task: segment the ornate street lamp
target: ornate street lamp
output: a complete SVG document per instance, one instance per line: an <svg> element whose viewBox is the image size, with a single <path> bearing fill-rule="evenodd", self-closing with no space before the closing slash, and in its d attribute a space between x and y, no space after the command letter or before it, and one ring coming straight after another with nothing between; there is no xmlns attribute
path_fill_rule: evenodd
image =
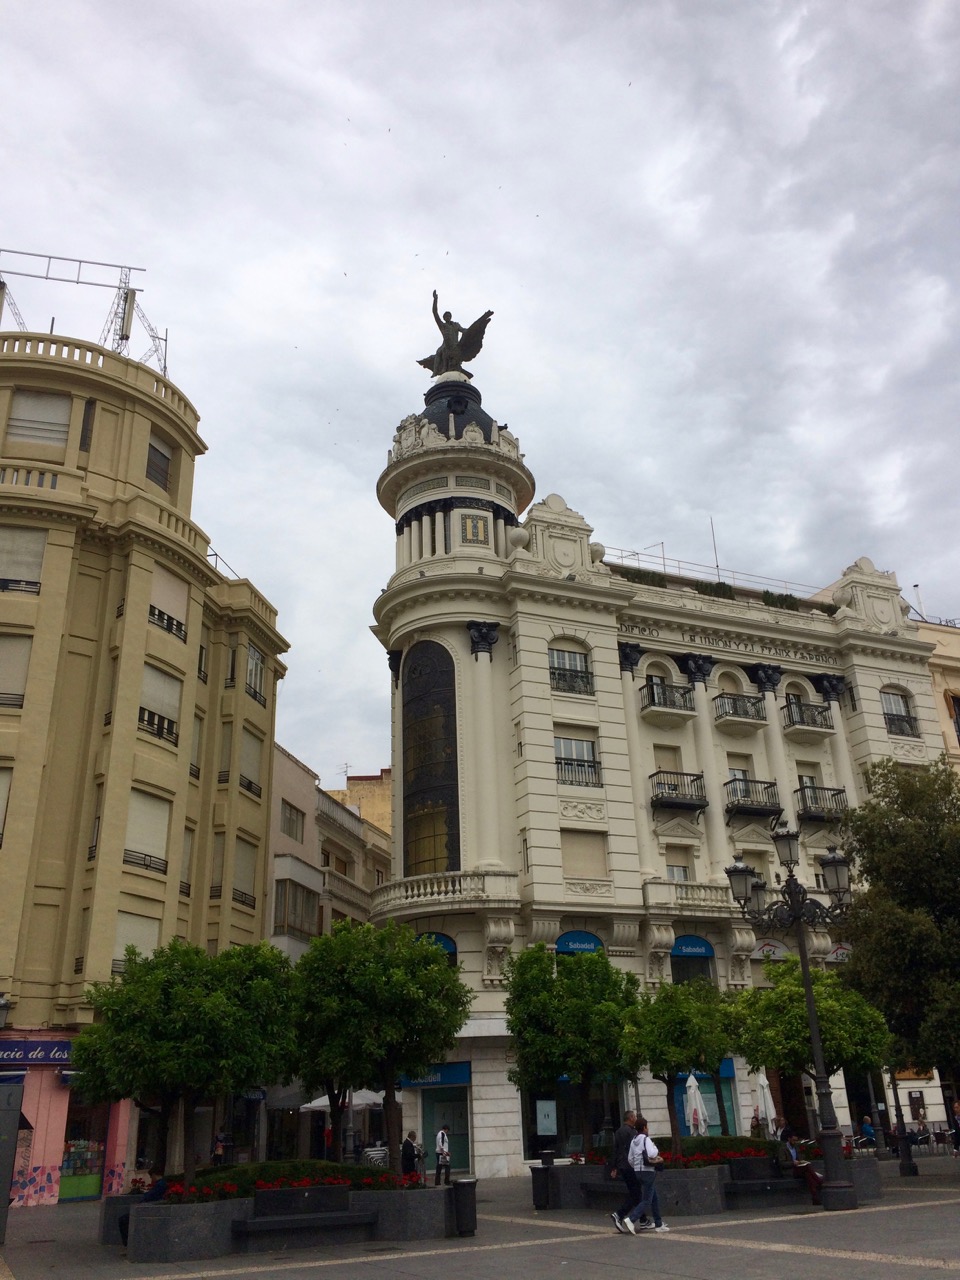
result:
<svg viewBox="0 0 960 1280"><path fill-rule="evenodd" d="M825 1178L822 1189L822 1204L828 1210L855 1209L858 1203L855 1188L844 1175L843 1138L838 1125L824 1059L819 1024L813 992L804 927L829 927L840 923L849 907L850 897L849 863L832 847L820 863L832 905L826 906L810 896L794 874L800 855L799 835L782 824L772 837L780 864L787 874L777 897L767 905L767 887L751 868L744 866L738 854L734 865L726 869L732 893L744 917L755 927L785 932L795 926L811 1042L820 1127L818 1138L824 1157Z"/></svg>

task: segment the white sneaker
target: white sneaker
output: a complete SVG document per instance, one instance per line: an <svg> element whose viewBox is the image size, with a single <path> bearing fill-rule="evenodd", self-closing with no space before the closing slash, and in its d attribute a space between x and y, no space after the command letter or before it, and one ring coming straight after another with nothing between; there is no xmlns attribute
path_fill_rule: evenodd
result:
<svg viewBox="0 0 960 1280"><path fill-rule="evenodd" d="M624 1225L630 1234L636 1234L636 1229L633 1221L629 1216L622 1220Z"/></svg>
<svg viewBox="0 0 960 1280"><path fill-rule="evenodd" d="M637 1223L637 1231L649 1231L655 1229L654 1225L651 1221L648 1220Z"/></svg>
<svg viewBox="0 0 960 1280"><path fill-rule="evenodd" d="M662 1223L654 1227L654 1232L665 1233L671 1230L666 1224Z"/></svg>

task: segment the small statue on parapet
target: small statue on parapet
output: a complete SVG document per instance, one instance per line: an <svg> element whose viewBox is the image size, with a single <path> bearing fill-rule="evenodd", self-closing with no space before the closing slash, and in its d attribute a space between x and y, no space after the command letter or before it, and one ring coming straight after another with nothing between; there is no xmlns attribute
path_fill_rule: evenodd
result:
<svg viewBox="0 0 960 1280"><path fill-rule="evenodd" d="M464 363L475 358L481 349L485 331L493 312L488 310L470 326L464 330L453 318L448 310L441 317L438 310L438 293L433 290L433 316L443 338L442 344L433 356L418 360L418 364L428 370L435 376L446 373L455 372L463 373L469 379L473 375L463 368Z"/></svg>

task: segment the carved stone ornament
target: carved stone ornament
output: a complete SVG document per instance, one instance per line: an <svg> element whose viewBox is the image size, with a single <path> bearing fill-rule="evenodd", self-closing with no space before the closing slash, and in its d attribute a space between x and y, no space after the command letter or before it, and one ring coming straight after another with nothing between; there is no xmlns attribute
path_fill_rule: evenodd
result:
<svg viewBox="0 0 960 1280"><path fill-rule="evenodd" d="M639 645L627 642L618 642L620 672L628 672L635 679L635 673L644 651Z"/></svg>
<svg viewBox="0 0 960 1280"><path fill-rule="evenodd" d="M472 620L466 623L471 642L471 653L477 661L480 653L489 654L492 662L492 648L498 641L499 637L497 633L500 625L496 622L491 622Z"/></svg>
<svg viewBox="0 0 960 1280"><path fill-rule="evenodd" d="M624 956L635 955L639 940L639 919L635 917L616 917L610 922L611 930L608 950L611 955L619 955Z"/></svg>
<svg viewBox="0 0 960 1280"><path fill-rule="evenodd" d="M576 896L613 897L613 887L612 882L604 880L576 880L564 879L564 886L565 892Z"/></svg>
<svg viewBox="0 0 960 1280"><path fill-rule="evenodd" d="M775 692L782 679L783 672L781 667L770 664L758 664L751 668L749 673L760 693Z"/></svg>
<svg viewBox="0 0 960 1280"><path fill-rule="evenodd" d="M827 703L839 701L846 689L846 682L843 676L826 673L812 676L812 683Z"/></svg>
<svg viewBox="0 0 960 1280"><path fill-rule="evenodd" d="M685 672L691 684L700 683L706 685L713 668L716 664L716 659L709 655L696 653L688 653L679 658L678 663L681 670Z"/></svg>
<svg viewBox="0 0 960 1280"><path fill-rule="evenodd" d="M487 916L484 921L484 930L485 942L487 946L504 946L509 947L513 943L515 936L515 926L513 918L509 916Z"/></svg>
<svg viewBox="0 0 960 1280"><path fill-rule="evenodd" d="M572 800L561 800L559 810L561 818L571 820L595 822L603 822L606 818L605 804L598 802L588 802Z"/></svg>
<svg viewBox="0 0 960 1280"><path fill-rule="evenodd" d="M561 931L561 922L559 916L550 917L538 915L531 918L528 930L528 942L531 946L541 941L552 949L555 945Z"/></svg>
<svg viewBox="0 0 960 1280"><path fill-rule="evenodd" d="M894 758L900 760L926 762L928 758L927 749L921 741L910 741L898 740L891 743L891 753Z"/></svg>
<svg viewBox="0 0 960 1280"><path fill-rule="evenodd" d="M393 681L395 686L399 684L399 680L403 654L403 650L399 649L387 650L387 656L389 669L393 677Z"/></svg>

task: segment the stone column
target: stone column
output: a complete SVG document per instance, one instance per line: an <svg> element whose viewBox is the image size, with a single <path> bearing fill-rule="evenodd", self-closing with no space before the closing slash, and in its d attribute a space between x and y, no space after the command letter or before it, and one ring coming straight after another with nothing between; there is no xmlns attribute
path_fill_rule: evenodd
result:
<svg viewBox="0 0 960 1280"><path fill-rule="evenodd" d="M841 675L825 674L815 678L814 683L826 702L830 706L836 732L831 736L829 746L834 773L837 784L845 789L848 804L852 807L858 804L858 791L850 755L845 726L841 710L840 699L846 687L845 679Z"/></svg>
<svg viewBox="0 0 960 1280"><path fill-rule="evenodd" d="M434 538L433 546L434 548L434 555L440 555L445 552L444 517L442 512L438 512L433 516Z"/></svg>
<svg viewBox="0 0 960 1280"><path fill-rule="evenodd" d="M693 653L682 656L678 665L687 675L694 689L694 702L697 715L693 724L699 765L703 775L705 792L708 804L704 817L709 861L709 883L725 883L724 866L726 860L728 841L724 818L724 794L716 762L714 743L713 708L705 686L716 660L708 655Z"/></svg>
<svg viewBox="0 0 960 1280"><path fill-rule="evenodd" d="M410 525L406 524L398 541L398 570L407 567L412 561L412 538Z"/></svg>
<svg viewBox="0 0 960 1280"><path fill-rule="evenodd" d="M796 816L793 792L798 784L796 779L790 776L783 739L776 696L776 691L782 679L782 668L769 664L760 664L751 669L750 673L758 689L763 694L766 720L763 732L768 761L778 788L779 796L783 811L782 817L792 829L796 829Z"/></svg>
<svg viewBox="0 0 960 1280"><path fill-rule="evenodd" d="M411 541L411 562L419 561L422 553L421 548L421 526L419 521L413 520L410 525Z"/></svg>
<svg viewBox="0 0 960 1280"><path fill-rule="evenodd" d="M421 539L422 557L427 558L433 554L433 549L431 545L432 529L432 519L428 513L421 518Z"/></svg>
<svg viewBox="0 0 960 1280"><path fill-rule="evenodd" d="M627 744L636 831L637 835L641 882L657 874L657 864L654 858L655 850L650 841L650 814L646 797L647 780L642 776L641 761L641 738L638 722L637 693L635 682L635 672L644 651L641 646L621 641L618 645L626 728Z"/></svg>
<svg viewBox="0 0 960 1280"><path fill-rule="evenodd" d="M470 710L474 731L472 736L474 765L472 783L477 839L472 866L467 869L502 866L501 851L499 847L499 798L497 784L494 697L492 674L492 651L499 638L497 633L500 623L472 620L465 624L470 635L471 651L475 663L472 692L473 704Z"/></svg>

